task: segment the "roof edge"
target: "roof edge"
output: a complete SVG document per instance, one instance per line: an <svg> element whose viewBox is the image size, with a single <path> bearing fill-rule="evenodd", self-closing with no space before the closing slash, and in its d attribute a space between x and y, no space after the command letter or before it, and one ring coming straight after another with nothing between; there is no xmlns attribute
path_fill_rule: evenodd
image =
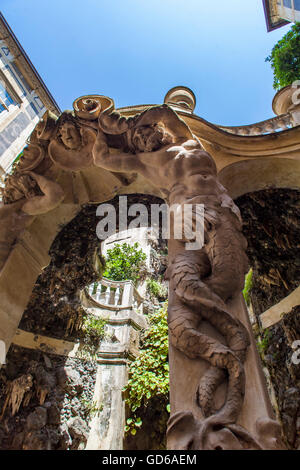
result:
<svg viewBox="0 0 300 470"><path fill-rule="evenodd" d="M29 58L25 51L20 43L9 25L6 20L1 11L0 12L0 19L3 23L9 34L24 57L26 61L29 66L44 90L56 110L59 116L60 113L61 115L61 110L46 85Z"/></svg>

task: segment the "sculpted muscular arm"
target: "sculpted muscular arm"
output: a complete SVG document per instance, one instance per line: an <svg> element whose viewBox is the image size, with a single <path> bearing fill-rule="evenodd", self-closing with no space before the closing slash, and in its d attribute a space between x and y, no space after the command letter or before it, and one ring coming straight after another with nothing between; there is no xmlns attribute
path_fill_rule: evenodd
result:
<svg viewBox="0 0 300 470"><path fill-rule="evenodd" d="M98 128L98 132L96 140L92 152L95 165L111 171L118 172L137 172L142 170L144 166L139 159L138 155L130 153L120 152L114 154L109 152L109 149L107 144L105 135L102 130Z"/></svg>
<svg viewBox="0 0 300 470"><path fill-rule="evenodd" d="M162 123L165 127L172 135L174 138L174 143L190 140L192 140L194 137L186 123L180 118L172 108L165 104L160 106L155 106L151 108L146 110L141 116L139 120L139 126L145 126L150 125L154 123Z"/></svg>

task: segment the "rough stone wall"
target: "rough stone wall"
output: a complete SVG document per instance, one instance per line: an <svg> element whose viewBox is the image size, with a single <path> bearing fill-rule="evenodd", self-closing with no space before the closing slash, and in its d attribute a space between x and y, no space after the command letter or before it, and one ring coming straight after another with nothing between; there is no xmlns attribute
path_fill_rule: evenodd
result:
<svg viewBox="0 0 300 470"><path fill-rule="evenodd" d="M91 413L98 411L92 409L92 400L96 375L96 363L92 361L72 359L19 347L14 344L7 355L7 363L0 371L0 411L3 415L0 425L0 449L84 449L88 431L88 422L91 418ZM38 278L31 297L18 328L34 333L69 341L86 341L81 325L85 313L81 306L79 294L80 290L98 279L100 274L95 269L95 256L100 256L100 242L96 235L96 226L100 219L96 215L96 205L88 205L58 234L50 249L51 262ZM15 380L20 382L22 400L13 417L11 405L4 405L9 397L9 392ZM139 202L145 204L149 208L151 203L163 203L159 198L142 195L129 195L128 205ZM45 384L45 399L40 400L39 383ZM110 202L116 207L118 217L118 197Z"/></svg>
<svg viewBox="0 0 300 470"><path fill-rule="evenodd" d="M61 357L36 351L13 346L10 350L7 357L7 365L0 370L0 406L2 413L0 424L0 450L74 450L84 448L88 435L89 429L87 424L91 416L91 406L97 365L93 362ZM8 397L11 396L13 404L18 394L23 397L19 407L13 416L11 403L4 407ZM16 381L23 377L27 379L25 388L22 384L17 388L15 387Z"/></svg>
<svg viewBox="0 0 300 470"><path fill-rule="evenodd" d="M292 344L296 339L300 339L300 306L296 307L278 323L269 328L264 348L262 352L264 362L268 368L277 400L278 408L278 413L282 423L283 432L287 443L290 448L300 450L300 364L293 364L292 359L293 351Z"/></svg>
<svg viewBox="0 0 300 470"><path fill-rule="evenodd" d="M299 286L300 272L300 192L295 190L281 189L270 189L245 195L235 201L241 210L244 226L243 230L248 242L248 253L250 264L253 269L253 284L250 294L252 308L257 319L258 328L255 332L257 336L258 347L263 363L266 367L274 390L277 404L275 408L278 417L282 422L283 436L289 448L294 449L300 448L300 365L294 365L291 361L293 350L291 346L294 340L300 339L300 307L296 307L278 323L266 330L262 330L259 319L260 314L283 299Z"/></svg>

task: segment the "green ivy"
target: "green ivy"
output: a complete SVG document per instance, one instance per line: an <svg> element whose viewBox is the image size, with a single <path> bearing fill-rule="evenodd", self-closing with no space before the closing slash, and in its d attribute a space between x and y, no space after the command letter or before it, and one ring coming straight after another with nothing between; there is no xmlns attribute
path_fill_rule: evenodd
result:
<svg viewBox="0 0 300 470"><path fill-rule="evenodd" d="M97 405L97 403L96 402L84 399L80 399L82 406L84 407L86 416L90 416L90 417L94 416L99 417L101 412L103 411L103 404Z"/></svg>
<svg viewBox="0 0 300 470"><path fill-rule="evenodd" d="M165 400L169 392L169 376L168 353L168 336L167 313L167 302L163 307L148 317L149 321L149 328L146 330L142 339L140 354L131 364L129 370L129 380L124 390L126 393L126 400L131 414L127 421L125 431L134 435L139 427L143 424L139 412L141 408L145 409L153 398Z"/></svg>
<svg viewBox="0 0 300 470"><path fill-rule="evenodd" d="M141 280L146 269L145 261L146 255L139 247L137 241L133 246L126 243L121 245L117 244L111 249L107 249L106 264L106 268L103 274L103 277L115 281L132 280L135 285Z"/></svg>
<svg viewBox="0 0 300 470"><path fill-rule="evenodd" d="M296 23L291 28L289 32L280 40L276 43L272 50L270 55L266 58L266 62L270 62L274 75L273 87L277 90L292 84L295 81L300 79L300 23Z"/></svg>
<svg viewBox="0 0 300 470"><path fill-rule="evenodd" d="M252 269L250 269L245 278L245 286L244 284L243 294L245 301L248 307L250 304L250 292L253 285L253 273Z"/></svg>

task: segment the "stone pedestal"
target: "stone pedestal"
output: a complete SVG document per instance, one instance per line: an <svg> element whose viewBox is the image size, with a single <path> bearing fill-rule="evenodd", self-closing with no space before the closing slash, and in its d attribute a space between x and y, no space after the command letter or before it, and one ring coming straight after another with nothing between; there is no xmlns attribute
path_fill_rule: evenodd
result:
<svg viewBox="0 0 300 470"><path fill-rule="evenodd" d="M243 407L236 424L241 426L259 441L264 449L274 448L281 445L279 425L274 421L274 414L267 391L265 378L263 374L261 362L257 350L245 303L242 294L239 294L227 304L228 310L242 322L248 331L251 342L244 365L246 381ZM190 359L170 344L169 350L170 372L170 392L171 416L180 412L190 412L200 421L204 419L196 400L196 394L200 379L209 366L208 362L200 359ZM223 406L226 395L226 387L223 383L218 389L215 396L215 405L217 409ZM220 335L207 323L203 322L201 330L211 336L216 338L225 344L224 338ZM169 450L178 449L177 436L170 434L167 446Z"/></svg>
<svg viewBox="0 0 300 470"><path fill-rule="evenodd" d="M102 411L98 412L91 422L91 428L86 448L86 450L123 450L123 444L125 421L125 404L122 395L122 390L127 382L127 364L126 360L118 362L116 358L109 363L104 362L98 365L94 396L94 403L96 408L102 409Z"/></svg>

